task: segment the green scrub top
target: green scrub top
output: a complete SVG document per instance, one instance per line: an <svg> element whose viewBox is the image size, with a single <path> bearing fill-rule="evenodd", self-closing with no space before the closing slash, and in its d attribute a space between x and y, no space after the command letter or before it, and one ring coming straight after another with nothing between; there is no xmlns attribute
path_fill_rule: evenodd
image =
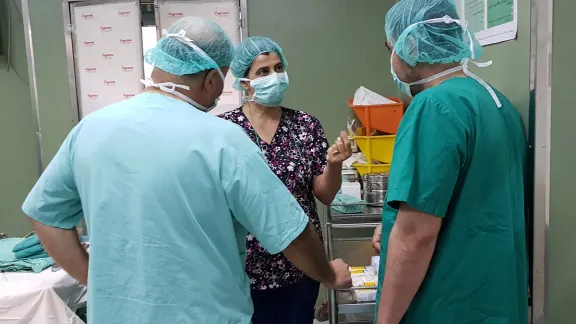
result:
<svg viewBox="0 0 576 324"><path fill-rule="evenodd" d="M511 102L496 90L503 107L498 108L486 88L473 79L456 76L416 95L402 120L397 134L387 196L382 221L381 261L379 275L378 300L384 276L389 236L395 221L399 204L403 202L420 211L443 218L436 248L425 278L401 323L454 324L496 324L527 323L528 289L524 202L524 181L526 158L526 139L520 115Z"/></svg>
<svg viewBox="0 0 576 324"><path fill-rule="evenodd" d="M74 228L84 215L86 219L91 245L90 252L88 302L88 324L161 324L194 323L249 324L253 313L249 280L244 270L247 231L253 234L270 253L280 253L303 231L310 220L289 191L270 169L260 150L237 125L200 111L185 102L156 93L143 93L135 97L109 106L86 116L71 132L25 201L23 211L32 218L49 226L66 229Z"/></svg>

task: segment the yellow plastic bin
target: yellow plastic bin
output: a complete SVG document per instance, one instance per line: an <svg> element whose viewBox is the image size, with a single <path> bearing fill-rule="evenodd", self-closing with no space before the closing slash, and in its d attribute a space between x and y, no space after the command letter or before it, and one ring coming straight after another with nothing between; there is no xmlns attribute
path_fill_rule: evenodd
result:
<svg viewBox="0 0 576 324"><path fill-rule="evenodd" d="M362 176L366 174L373 173L386 173L390 172L390 169L391 165L389 164L363 164L355 163L351 166L355 167L360 174Z"/></svg>
<svg viewBox="0 0 576 324"><path fill-rule="evenodd" d="M391 163L393 154L394 143L395 141L396 135L386 135L382 136L349 136L353 138L359 148L367 159L370 164L374 160L384 163Z"/></svg>

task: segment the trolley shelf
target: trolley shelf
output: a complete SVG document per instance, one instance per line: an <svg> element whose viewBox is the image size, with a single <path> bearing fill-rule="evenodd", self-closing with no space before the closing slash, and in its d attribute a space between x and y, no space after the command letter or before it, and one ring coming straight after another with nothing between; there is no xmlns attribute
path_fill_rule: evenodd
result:
<svg viewBox="0 0 576 324"><path fill-rule="evenodd" d="M365 204L361 204L365 206L363 211L360 213L350 214L346 214L333 210L329 207L326 208L331 210L327 212L328 214L328 222L335 224L352 224L369 223L380 222L382 215L382 206L369 206ZM344 206L342 205L332 205L335 206ZM353 204L356 206L360 204Z"/></svg>
<svg viewBox="0 0 576 324"><path fill-rule="evenodd" d="M346 214L335 211L330 206L326 206L325 210L327 222L325 226L326 236L326 251L330 259L334 258L333 252L334 242L344 242L363 241L370 240L372 237L332 237L336 234L334 230L363 229L374 228L381 224L382 214L382 206L373 206L365 204L353 204L354 206L363 205L364 207L361 213L351 214ZM363 287L344 290L330 290L328 296L330 319L330 324L349 324L372 323L372 319L375 309L375 302L355 302L352 296L352 291L362 289L376 289L373 287ZM336 206L344 206L342 205L333 205Z"/></svg>
<svg viewBox="0 0 576 324"><path fill-rule="evenodd" d="M338 313L341 314L356 314L373 313L375 309L375 302L367 302L365 303L341 304L338 304Z"/></svg>

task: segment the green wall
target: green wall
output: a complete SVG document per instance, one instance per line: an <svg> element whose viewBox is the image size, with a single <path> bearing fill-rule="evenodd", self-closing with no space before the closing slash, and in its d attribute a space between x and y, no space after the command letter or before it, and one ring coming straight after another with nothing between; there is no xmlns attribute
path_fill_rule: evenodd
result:
<svg viewBox="0 0 576 324"><path fill-rule="evenodd" d="M0 63L0 153L0 224L0 232L4 232L12 236L23 235L30 231L30 227L20 208L23 201L38 177L35 131L35 122L33 117L28 82L28 71L23 24L23 19L19 0L0 1L0 22L3 35L3 44L7 45L8 17L7 3L12 3L11 18L12 48L11 71L7 72ZM73 113L70 103L61 0L30 0L29 4L37 78L40 125L42 137L42 149L44 153L44 167L50 161L77 118Z"/></svg>
<svg viewBox="0 0 576 324"><path fill-rule="evenodd" d="M390 74L389 55L385 46L384 19L387 11L396 2L392 0L248 0L248 30L250 35L266 36L276 41L282 46L289 64L288 71L291 83L286 103L288 107L308 112L319 118L331 143L335 140L338 133L346 128L346 118L351 115L351 111L347 106L347 99L352 97L356 89L361 85L386 96L397 96L397 89Z"/></svg>
<svg viewBox="0 0 576 324"><path fill-rule="evenodd" d="M8 18L7 1L0 1L0 28L2 32L2 43L6 48L8 44L8 29L9 23L11 28L11 60L8 73L6 62L0 63L0 222L0 231L12 236L24 235L32 229L20 209L26 195L38 176L37 166L36 145L34 133L34 124L30 101L30 92L28 84L28 75L22 18L18 0L12 2L11 13Z"/></svg>
<svg viewBox="0 0 576 324"><path fill-rule="evenodd" d="M528 125L529 108L530 66L530 0L518 0L518 33L517 40L510 41L484 47L485 53L478 61L482 62L490 60L493 60L493 64L489 67L485 68L472 68L473 71L508 97L520 112L527 128Z"/></svg>
<svg viewBox="0 0 576 324"><path fill-rule="evenodd" d="M576 73L576 66L574 62L574 35L573 31L574 13L576 9L576 1L555 1L553 13L552 62L552 76L551 80L552 90L550 185L550 223L548 231L548 266L546 275L548 279L548 306L549 312L548 323L575 323L574 306L576 302L576 254L574 250L576 243L576 217L574 210L576 174L573 169L576 164L576 153L574 141L574 124L576 120L576 109L574 101L574 77Z"/></svg>
<svg viewBox="0 0 576 324"><path fill-rule="evenodd" d="M29 0L31 26L35 56L38 96L39 115L42 132L42 145L44 156L44 167L48 164L59 148L62 142L77 120L77 114L74 113L70 103L70 98L68 76L68 70L65 47L64 27L61 0Z"/></svg>

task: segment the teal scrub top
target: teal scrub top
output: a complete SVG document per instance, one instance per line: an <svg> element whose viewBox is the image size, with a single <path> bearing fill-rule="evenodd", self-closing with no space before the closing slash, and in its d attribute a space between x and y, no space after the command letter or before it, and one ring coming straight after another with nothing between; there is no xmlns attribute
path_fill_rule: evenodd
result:
<svg viewBox="0 0 576 324"><path fill-rule="evenodd" d="M524 182L526 158L526 138L520 115L511 102L496 90L503 107L498 108L486 88L473 79L456 76L416 95L400 124L396 139L385 209L383 213L378 298L384 278L389 235L395 221L399 204L403 203L428 214L443 218L441 228L432 260L424 280L401 323L454 324L494 324L527 323L528 289L524 202Z"/></svg>
<svg viewBox="0 0 576 324"><path fill-rule="evenodd" d="M85 216L91 242L89 270L88 322L97 324L217 323L249 324L253 311L249 288L249 281L244 271L246 231L253 233L265 248L274 254L283 251L307 226L308 218L288 190L271 171L257 146L234 124L199 111L187 103L160 94L144 93L130 99L114 104L88 115L71 132L24 202L23 211L38 222L57 228L72 229Z"/></svg>

